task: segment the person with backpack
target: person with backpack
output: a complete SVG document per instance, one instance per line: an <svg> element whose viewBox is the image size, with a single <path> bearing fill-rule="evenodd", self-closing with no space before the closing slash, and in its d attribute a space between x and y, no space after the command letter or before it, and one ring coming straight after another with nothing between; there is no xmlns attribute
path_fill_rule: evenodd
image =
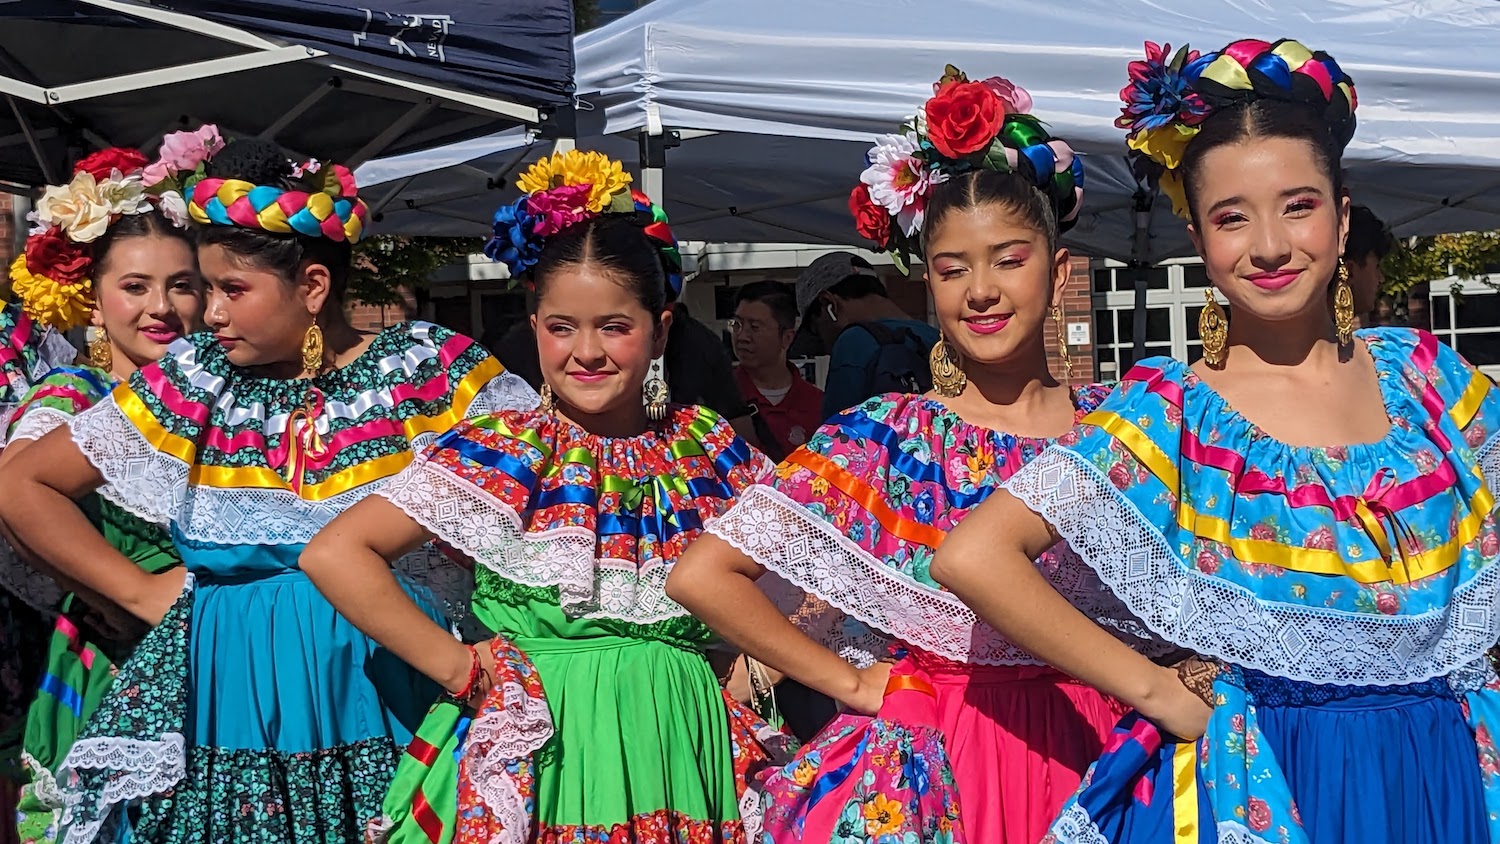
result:
<svg viewBox="0 0 1500 844"><path fill-rule="evenodd" d="M808 266L795 282L797 307L803 320L831 351L822 407L823 418L829 418L875 395L887 393L924 393L932 388L928 358L940 335L936 327L912 318L891 300L872 264L850 252L827 253Z"/></svg>

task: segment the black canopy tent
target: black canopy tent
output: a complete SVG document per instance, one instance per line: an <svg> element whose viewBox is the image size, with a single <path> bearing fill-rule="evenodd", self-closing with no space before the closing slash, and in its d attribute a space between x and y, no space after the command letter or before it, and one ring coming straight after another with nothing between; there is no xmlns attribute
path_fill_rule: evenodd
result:
<svg viewBox="0 0 1500 844"><path fill-rule="evenodd" d="M324 0L175 0L171 4L118 0L0 0L0 175L0 180L25 187L60 180L72 159L107 144L151 148L163 134L203 122L217 123L227 134L267 136L299 154L330 157L356 165L377 154L396 154L451 143L522 124L556 132L572 108L574 66L571 0L403 0L399 13Z"/></svg>

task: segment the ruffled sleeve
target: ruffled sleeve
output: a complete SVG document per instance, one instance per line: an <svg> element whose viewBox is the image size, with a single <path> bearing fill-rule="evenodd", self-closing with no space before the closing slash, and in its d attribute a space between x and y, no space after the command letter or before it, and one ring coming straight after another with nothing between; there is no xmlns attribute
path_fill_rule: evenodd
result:
<svg viewBox="0 0 1500 844"><path fill-rule="evenodd" d="M70 419L107 397L112 389L111 380L107 373L92 367L76 366L62 366L53 370L26 393L17 406L7 432L7 443L23 440L37 440L54 429L65 426Z"/></svg>
<svg viewBox="0 0 1500 844"><path fill-rule="evenodd" d="M940 405L918 396L878 396L833 418L779 466L771 483L754 486L710 530L769 570L762 587L782 611L808 635L855 664L863 666L885 655L892 638L955 661L985 664L1025 664L1037 661L993 630L929 576L931 560L944 535L997 487L999 481L1045 446L1045 441L1027 441L970 426ZM1037 562L1053 584L1092 617L1119 615L1118 604L1064 545ZM1077 399L1092 406L1097 391L1085 391Z"/></svg>
<svg viewBox="0 0 1500 844"><path fill-rule="evenodd" d="M78 352L64 337L53 330L36 324L16 302L0 306L0 427L8 427L13 410L26 392L55 368L73 363Z"/></svg>
<svg viewBox="0 0 1500 844"><path fill-rule="evenodd" d="M1047 520L1134 614L1159 635L1180 647L1280 677L1319 683L1415 683L1467 666L1495 641L1500 628L1492 597L1500 582L1492 498L1465 451L1450 396L1472 395L1467 428L1488 423L1487 391L1467 375L1433 378L1445 357L1426 334L1378 331L1359 332L1374 358L1391 430L1379 442L1335 447L1301 447L1278 442L1244 418L1182 364L1165 358L1142 361L1068 440L1055 445L1009 480L1006 488Z"/></svg>
<svg viewBox="0 0 1500 844"><path fill-rule="evenodd" d="M431 323L415 322L408 325L410 344L396 356L387 356L381 362L398 416L405 419L409 437L419 450L460 420L507 411L533 410L539 405L539 397L524 380L505 369L498 359L471 338Z"/></svg>
<svg viewBox="0 0 1500 844"><path fill-rule="evenodd" d="M224 353L210 334L196 334L173 342L161 360L138 370L104 400L74 417L69 424L74 441L105 479L99 494L150 524L168 525L186 502L189 471L197 459L199 440L209 424L213 403L225 385L223 377L209 370L209 364Z"/></svg>
<svg viewBox="0 0 1500 844"><path fill-rule="evenodd" d="M439 540L500 577L528 587L558 587L561 608L575 617L606 618L646 625L687 614L663 592L668 571L688 543L739 494L769 470L766 459L737 436L725 420L705 408L679 408L661 430L628 440L593 437L547 413L511 411L463 422L444 435L380 492L432 532Z"/></svg>
<svg viewBox="0 0 1500 844"><path fill-rule="evenodd" d="M1453 424L1463 446L1472 451L1474 461L1482 472L1492 492L1500 492L1500 398L1491 379L1467 362L1460 354L1428 332L1388 330L1389 341L1408 348L1413 367L1423 373L1430 388L1421 398L1430 418Z"/></svg>

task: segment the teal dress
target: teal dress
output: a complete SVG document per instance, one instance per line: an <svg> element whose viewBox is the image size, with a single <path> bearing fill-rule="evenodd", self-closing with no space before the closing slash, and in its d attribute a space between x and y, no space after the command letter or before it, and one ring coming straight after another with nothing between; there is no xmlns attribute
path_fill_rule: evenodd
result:
<svg viewBox="0 0 1500 844"><path fill-rule="evenodd" d="M414 450L467 415L535 403L535 394L471 340L427 323L413 323L386 329L349 365L306 381L259 379L231 366L212 336L198 335L175 342L161 362L142 369L106 401L72 420L74 439L108 482L100 494L145 520L166 526L190 576L184 595L137 649L66 758L58 775L64 803L61 841L78 842L125 836L140 842L289 842L358 840L379 809L400 753L438 690L339 616L297 566L302 547L332 517L381 486L412 461ZM447 624L450 614L436 593L411 572L433 575L442 569L430 547L401 563L403 585L433 619Z"/></svg>

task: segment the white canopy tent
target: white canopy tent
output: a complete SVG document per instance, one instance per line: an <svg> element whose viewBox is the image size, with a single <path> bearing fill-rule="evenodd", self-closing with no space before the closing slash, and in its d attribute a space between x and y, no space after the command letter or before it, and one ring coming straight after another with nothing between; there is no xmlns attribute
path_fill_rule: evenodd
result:
<svg viewBox="0 0 1500 844"><path fill-rule="evenodd" d="M1069 240L1083 254L1150 262L1191 252L1181 222L1171 216L1169 203L1141 196L1125 162L1122 132L1113 126L1128 61L1141 57L1145 39L1215 49L1235 37L1292 37L1333 54L1358 85L1360 128L1346 155L1350 190L1404 235L1500 227L1500 124L1500 5L1488 0L1332 0L1314 4L1291 0L1203 0L1171 10L1152 0L1077 0L1064 4L1031 0L657 0L637 12L577 39L580 143L660 171L644 173L646 189L664 198L680 238L709 241L848 242L855 237L845 203L873 135L891 130L923 101L947 62L976 76L1003 75L1031 91L1037 114L1087 158L1086 208ZM542 149L527 149L528 135L515 132L368 163L359 173L383 214L381 231L420 234L481 234L494 207L511 197L504 178Z"/></svg>

